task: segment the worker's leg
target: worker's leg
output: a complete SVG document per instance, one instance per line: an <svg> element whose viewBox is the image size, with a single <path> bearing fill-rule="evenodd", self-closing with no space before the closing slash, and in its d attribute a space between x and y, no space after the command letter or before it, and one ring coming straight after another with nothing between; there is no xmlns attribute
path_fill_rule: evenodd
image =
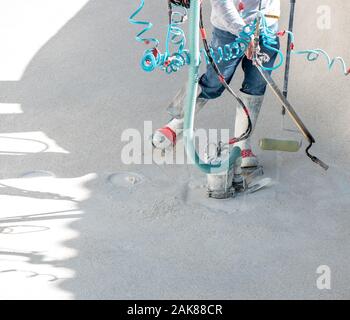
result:
<svg viewBox="0 0 350 320"><path fill-rule="evenodd" d="M267 84L265 80L260 73L258 69L254 66L252 61L244 57L242 62L242 66L244 73L244 79L241 90L241 97L249 112L252 123L253 129L254 130L262 104L263 102ZM242 149L242 167L254 167L258 165L258 160L252 151L250 138L249 138L236 144ZM248 124L247 118L242 108L238 107L236 115L235 136L238 137L246 131ZM274 65L277 55L275 51L268 49L261 44L261 51L267 53L271 60L263 66L270 68ZM274 46L279 49L279 43Z"/></svg>
<svg viewBox="0 0 350 320"><path fill-rule="evenodd" d="M182 87L168 107L167 110L172 119L162 128L157 129L153 137L153 145L158 148L164 149L176 143L177 134L183 129L184 105L186 94L186 86ZM209 99L214 99L220 96L223 92L224 88L212 66L208 64L206 73L201 76L199 83L199 92L196 104L196 112L199 112L206 104ZM227 45L232 43L238 38L231 33L214 28L211 44L211 48L213 48L216 59L219 59L219 48L223 48ZM218 64L220 70L227 82L230 82L242 58L226 60L224 57ZM204 57L202 55L202 61L204 61Z"/></svg>

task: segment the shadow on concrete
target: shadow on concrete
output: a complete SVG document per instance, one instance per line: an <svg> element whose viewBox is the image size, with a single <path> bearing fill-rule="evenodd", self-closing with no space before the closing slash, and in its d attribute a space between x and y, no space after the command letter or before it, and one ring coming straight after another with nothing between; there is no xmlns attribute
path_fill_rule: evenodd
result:
<svg viewBox="0 0 350 320"><path fill-rule="evenodd" d="M113 224L118 223L123 230L123 223L119 218L125 219L126 210L132 213L142 208L142 203L134 198L127 204L124 196L134 190L122 190L123 196L108 180L109 175L131 169L120 162L121 143L120 139L123 129L143 127L143 121L157 118L161 104L165 105L170 95L167 91L168 85L159 86L163 75L150 77L146 86L144 74L136 67L141 51L135 49L133 38L136 31L128 24L127 15L136 6L129 1L117 2L110 0L92 0L52 38L38 52L27 67L20 81L0 81L0 103L19 103L24 113L1 115L1 134L40 131L69 152L65 153L47 152L45 142L32 139L9 138L15 140L43 143L43 149L36 153L16 152L4 152L0 155L2 164L1 179L16 179L29 172L53 172L58 178L77 178L92 172L97 174L98 178L84 185L91 193L90 199L79 203L71 197L53 193L27 190L2 184L0 186L0 195L31 198L76 201L78 209L69 211L34 213L28 208L28 214L0 218L2 224L77 218L82 218L69 226L75 230L79 230L80 236L67 242L67 246L77 249L79 255L64 262L51 260L49 264L55 267L62 266L75 270L76 278L64 281L60 286L78 298L115 297L125 297L123 290L128 286L127 278L133 276L125 271L122 289L113 279L112 289L106 291L103 287L108 278L101 280L100 274L114 274L116 264L110 265L101 262L99 255L103 253L115 261L124 251L114 239L116 230ZM9 249L1 254L27 257L30 264L41 264L44 254L13 252ZM157 167L149 166L146 170L134 166L135 171L145 172L148 177L155 175L165 177L164 171ZM163 93L158 96L150 95L149 88L156 85ZM111 246L110 250L103 247L108 241ZM7 269L0 272L15 272L15 269ZM166 176L175 179L175 172ZM157 189L155 178L152 189ZM130 225L124 228L127 234ZM164 114L161 122L168 117ZM93 283L93 287L87 287L89 283ZM145 105L145 95L148 101Z"/></svg>

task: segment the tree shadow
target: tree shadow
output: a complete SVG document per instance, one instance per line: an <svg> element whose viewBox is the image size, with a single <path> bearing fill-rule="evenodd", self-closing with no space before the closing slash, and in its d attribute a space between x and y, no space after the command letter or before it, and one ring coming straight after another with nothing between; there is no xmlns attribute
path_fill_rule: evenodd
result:
<svg viewBox="0 0 350 320"><path fill-rule="evenodd" d="M53 172L58 178L69 178L80 177L92 172L97 174L97 179L84 184L91 194L87 200L75 202L82 214L66 211L34 213L11 217L0 217L0 223L22 223L60 219L82 218L69 224L70 228L79 231L80 236L63 244L78 251L78 256L64 261L49 261L52 266L63 266L75 271L76 276L59 284L61 288L72 293L76 298L127 297L128 281L133 281L133 273L122 267L119 271L121 277L113 277L123 260L128 266L134 262L129 255L127 241L114 241L117 226L121 235L132 231L133 218L127 222L127 214L136 214L144 204L140 196L146 191L142 189L117 189L108 179L112 173L133 169L137 172L141 172L147 177L157 176L165 186L167 178L176 179L176 171L166 174L157 166L125 166L120 159L122 144L120 140L122 131L128 128L143 128L143 120L156 119L159 123L167 118L165 112L159 116L159 109L166 105L169 96L168 85L161 85L159 95L149 95L149 86L159 86L164 75L158 74L148 79L145 86L145 74L136 67L142 50L135 50L134 37L136 30L127 23L128 15L138 5L129 1L92 0L38 51L27 67L20 81L0 81L0 103L19 103L24 113L2 115L1 133L41 131L69 153L52 153L43 151L36 153L4 153L0 155L3 169L0 176L4 179L18 178L27 171ZM0 195L74 201L71 197L58 194L26 190L0 184ZM41 264L41 258L34 254L29 254L30 264ZM156 18L156 13L149 8L145 12ZM157 185L152 185L146 192L156 191ZM1 272L14 272L11 268ZM129 99L132 90L135 94Z"/></svg>

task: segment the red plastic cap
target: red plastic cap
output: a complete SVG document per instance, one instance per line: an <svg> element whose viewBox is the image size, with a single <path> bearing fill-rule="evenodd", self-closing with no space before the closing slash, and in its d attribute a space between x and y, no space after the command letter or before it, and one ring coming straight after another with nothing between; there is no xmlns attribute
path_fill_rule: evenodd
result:
<svg viewBox="0 0 350 320"><path fill-rule="evenodd" d="M160 131L165 137L166 135L166 138L170 140L174 146L176 143L176 134L171 128L167 127L163 127L163 128L157 130Z"/></svg>
<svg viewBox="0 0 350 320"><path fill-rule="evenodd" d="M159 52L157 48L154 48L152 51L152 52L155 58L156 57L157 57Z"/></svg>
<svg viewBox="0 0 350 320"><path fill-rule="evenodd" d="M200 31L202 39L207 39L207 37L206 30L203 28L201 28Z"/></svg>
<svg viewBox="0 0 350 320"><path fill-rule="evenodd" d="M229 140L229 144L232 145L238 142L236 138L233 138Z"/></svg>
<svg viewBox="0 0 350 320"><path fill-rule="evenodd" d="M226 80L225 80L224 76L220 75L218 77L220 82L223 83L225 83Z"/></svg>

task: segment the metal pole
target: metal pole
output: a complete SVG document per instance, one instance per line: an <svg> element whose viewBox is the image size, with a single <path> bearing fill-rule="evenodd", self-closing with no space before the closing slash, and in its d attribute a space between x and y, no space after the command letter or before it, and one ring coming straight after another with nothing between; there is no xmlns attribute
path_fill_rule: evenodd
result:
<svg viewBox="0 0 350 320"><path fill-rule="evenodd" d="M190 5L189 28L188 44L191 57L190 62L187 89L187 94L185 102L184 127L183 135L186 152L192 163L194 163L199 169L205 173L218 173L230 170L233 164L235 164L241 155L241 151L239 147L234 147L231 151L228 160L215 164L207 163L201 159L196 150L194 136L194 120L199 78L200 52L199 39L200 6L201 0L192 0Z"/></svg>
<svg viewBox="0 0 350 320"><path fill-rule="evenodd" d="M292 42L291 35L288 35L287 50L285 67L284 82L283 90L283 94L287 99L288 93L289 77L290 71L291 53L292 47L291 49ZM293 32L294 26L294 18L295 12L296 0L290 0L290 8L289 25L288 30L292 32ZM283 105L282 107L282 115L285 115L286 111L285 107Z"/></svg>

